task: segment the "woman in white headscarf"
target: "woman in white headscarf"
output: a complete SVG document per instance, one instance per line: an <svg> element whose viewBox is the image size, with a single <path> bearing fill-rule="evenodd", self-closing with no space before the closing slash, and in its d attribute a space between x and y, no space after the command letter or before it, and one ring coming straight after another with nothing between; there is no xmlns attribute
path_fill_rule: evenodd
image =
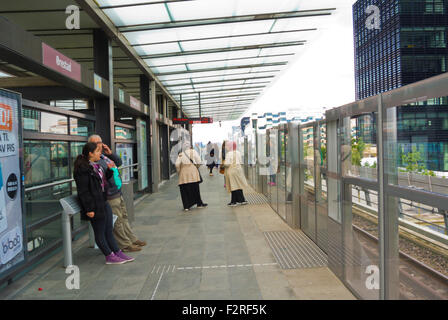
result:
<svg viewBox="0 0 448 320"><path fill-rule="evenodd" d="M208 204L202 202L201 198L199 185L202 181L199 171L199 168L201 164L201 160L199 155L191 146L189 142L185 142L182 150L179 154L175 164L179 179L179 186L184 209L184 211L189 211L192 206L196 204L198 208L204 208L208 206Z"/></svg>
<svg viewBox="0 0 448 320"><path fill-rule="evenodd" d="M228 192L231 193L231 202L227 205L234 206L240 204L244 205L248 203L245 198L243 192L243 188L248 185L241 166L241 156L240 152L236 150L236 142L231 141L226 143L226 147L227 151L225 157L224 163L225 173L226 187Z"/></svg>

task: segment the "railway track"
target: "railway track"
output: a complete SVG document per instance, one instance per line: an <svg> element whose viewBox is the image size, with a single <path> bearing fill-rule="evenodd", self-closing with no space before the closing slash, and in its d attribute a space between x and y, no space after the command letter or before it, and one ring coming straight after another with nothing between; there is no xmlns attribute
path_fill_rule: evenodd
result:
<svg viewBox="0 0 448 320"><path fill-rule="evenodd" d="M423 299L436 300L448 300L448 277L401 251L399 251L400 260L399 261L399 298L405 300L419 300ZM357 226L353 225L354 230L360 235L359 239L362 246L366 253L374 259L378 259L378 238L368 232Z"/></svg>

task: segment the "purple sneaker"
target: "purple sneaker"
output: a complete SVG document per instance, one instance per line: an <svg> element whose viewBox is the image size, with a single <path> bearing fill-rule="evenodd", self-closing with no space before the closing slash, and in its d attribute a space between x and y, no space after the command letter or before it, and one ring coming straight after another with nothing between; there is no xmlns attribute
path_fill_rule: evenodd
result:
<svg viewBox="0 0 448 320"><path fill-rule="evenodd" d="M122 264L127 262L127 261L121 258L112 252L110 255L106 256L106 264Z"/></svg>
<svg viewBox="0 0 448 320"><path fill-rule="evenodd" d="M127 262L130 262L135 260L135 258L133 258L124 254L120 249L115 255L124 260Z"/></svg>

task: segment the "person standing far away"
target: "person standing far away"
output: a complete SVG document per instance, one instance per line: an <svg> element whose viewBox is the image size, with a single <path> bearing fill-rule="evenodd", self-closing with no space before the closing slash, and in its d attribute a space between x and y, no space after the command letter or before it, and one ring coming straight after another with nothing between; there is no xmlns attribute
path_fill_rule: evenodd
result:
<svg viewBox="0 0 448 320"><path fill-rule="evenodd" d="M225 173L224 165L226 152L226 140L224 140L222 144L221 156L220 173L225 174L223 173ZM226 189L226 179L224 174L224 189L225 187Z"/></svg>
<svg viewBox="0 0 448 320"><path fill-rule="evenodd" d="M243 188L248 185L243 172L241 165L241 156L240 152L236 150L236 142L230 142L226 143L227 149L224 162L226 185L227 190L231 195L231 201L227 206L235 206L239 204L243 205L248 204L244 196L243 192Z"/></svg>
<svg viewBox="0 0 448 320"><path fill-rule="evenodd" d="M113 235L113 222L112 211L107 202L107 189L108 187L107 180L114 175L111 169L115 164L109 163L106 170L96 163L100 160L101 150L100 146L94 143L88 142L83 147L82 154L77 157L74 163L74 170L73 174L76 184L78 197L81 207L81 219L85 220L89 219L94 231L95 241L99 248L106 258L106 264L122 264L129 261L133 261L135 259L124 254L119 248Z"/></svg>
<svg viewBox="0 0 448 320"><path fill-rule="evenodd" d="M202 181L199 171L201 160L197 152L193 149L188 141L183 144L182 150L179 154L175 164L179 179L178 185L179 185L184 211L189 211L193 205L197 204L197 208L204 208L208 206L208 204L204 203L201 198L199 185Z"/></svg>
<svg viewBox="0 0 448 320"><path fill-rule="evenodd" d="M216 165L215 148L214 144L213 144L209 141L207 145L207 149L206 160L207 166L209 169L210 170L209 175L212 176L213 176L213 169L215 166Z"/></svg>
<svg viewBox="0 0 448 320"><path fill-rule="evenodd" d="M119 247L125 252L131 252L140 251L142 246L146 246L146 242L138 239L132 230L128 220L128 215L124 199L121 190L121 179L117 167L122 166L122 160L117 154L113 153L107 145L102 143L102 138L98 135L93 135L89 137L88 141L96 144L102 149L101 157L97 163L104 169L112 162L116 165L113 167L114 175L108 181L109 187L107 195L108 202L113 212L117 217L114 227L114 235Z"/></svg>

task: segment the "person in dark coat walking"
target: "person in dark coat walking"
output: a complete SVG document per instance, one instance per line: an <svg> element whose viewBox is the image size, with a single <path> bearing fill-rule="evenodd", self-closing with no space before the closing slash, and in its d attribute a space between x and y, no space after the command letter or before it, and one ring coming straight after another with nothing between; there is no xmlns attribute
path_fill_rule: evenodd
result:
<svg viewBox="0 0 448 320"><path fill-rule="evenodd" d="M81 206L81 216L84 220L89 219L95 234L95 241L99 248L106 258L106 264L121 264L129 261L133 261L134 259L126 255L119 249L112 233L113 227L112 211L110 207L107 203L107 180L114 174L110 168L115 164L110 164L108 170L104 171L102 167L95 163L100 159L101 149L97 144L87 142L83 148L82 154L77 157L74 164L74 178L76 183L78 196Z"/></svg>

